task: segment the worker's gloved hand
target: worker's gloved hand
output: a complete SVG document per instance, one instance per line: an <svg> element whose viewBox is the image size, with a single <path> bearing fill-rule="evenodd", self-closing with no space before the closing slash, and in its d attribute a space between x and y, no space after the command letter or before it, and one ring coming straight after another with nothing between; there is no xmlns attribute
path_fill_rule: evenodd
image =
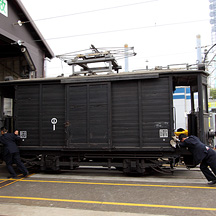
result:
<svg viewBox="0 0 216 216"><path fill-rule="evenodd" d="M170 141L170 145L174 148L176 148L176 143L172 138Z"/></svg>
<svg viewBox="0 0 216 216"><path fill-rule="evenodd" d="M175 142L179 142L180 141L177 136L172 136L172 138Z"/></svg>
<svg viewBox="0 0 216 216"><path fill-rule="evenodd" d="M174 148L176 148L177 144L177 142L179 142L178 138L176 136L172 136L172 139L170 141L170 145Z"/></svg>

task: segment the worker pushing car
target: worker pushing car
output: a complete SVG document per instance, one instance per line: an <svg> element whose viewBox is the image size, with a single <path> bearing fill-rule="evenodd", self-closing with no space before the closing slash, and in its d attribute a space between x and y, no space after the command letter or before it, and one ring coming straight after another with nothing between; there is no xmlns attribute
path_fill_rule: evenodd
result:
<svg viewBox="0 0 216 216"><path fill-rule="evenodd" d="M179 129L175 134L178 135L178 140L181 141L177 144L179 145L174 146L174 144L176 140L174 142L172 141L169 143L174 147L178 146L182 148L183 147L187 147L190 152L192 153L194 160L195 165L201 164L200 165L200 169L206 178L209 182L207 184L212 185L216 184L216 153L213 149L202 143L198 137L192 135L188 136L188 132L183 129ZM209 168L210 166L211 170Z"/></svg>
<svg viewBox="0 0 216 216"><path fill-rule="evenodd" d="M1 132L2 136L0 138L0 143L2 143L4 147L4 151L3 156L4 160L6 163L7 168L10 174L11 175L7 178L18 178L16 173L12 166L14 162L15 163L20 171L21 171L23 175L22 177L27 177L29 173L25 166L24 165L21 161L21 160L18 147L16 143L17 141L18 143L21 139L18 135L18 130L17 130L13 133L8 133L7 129L3 127L1 128Z"/></svg>

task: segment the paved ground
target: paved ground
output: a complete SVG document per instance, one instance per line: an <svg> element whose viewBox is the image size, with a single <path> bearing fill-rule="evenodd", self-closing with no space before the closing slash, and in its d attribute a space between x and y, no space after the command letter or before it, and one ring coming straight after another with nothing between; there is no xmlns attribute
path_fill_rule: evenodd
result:
<svg viewBox="0 0 216 216"><path fill-rule="evenodd" d="M209 187L206 180L198 168L190 170L180 167L172 174L167 175L157 174L142 177L134 176L124 176L122 173L115 170L110 171L100 168L95 169L83 168L68 172L63 172L60 174L42 174L44 173L33 174L29 178L9 181L6 179L7 173L5 166L0 165L0 215L15 216L44 215L48 216L63 215L102 216L132 216L147 215L180 216L185 215L189 216L206 215L216 215L215 198L215 191L216 187Z"/></svg>
<svg viewBox="0 0 216 216"><path fill-rule="evenodd" d="M68 215L77 216L126 216L154 216L151 214L138 214L134 213L108 212L101 211L85 210L73 209L69 209L50 207L29 206L24 205L10 204L0 204L0 216L4 215L11 216L39 216L37 215L46 216L70 216ZM160 216L164 216L162 215L157 215Z"/></svg>

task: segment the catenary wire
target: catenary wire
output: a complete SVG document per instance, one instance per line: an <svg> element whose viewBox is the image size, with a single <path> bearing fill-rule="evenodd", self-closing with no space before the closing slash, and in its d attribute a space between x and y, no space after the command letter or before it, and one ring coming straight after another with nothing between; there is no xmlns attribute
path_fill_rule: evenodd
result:
<svg viewBox="0 0 216 216"><path fill-rule="evenodd" d="M62 15L50 17L38 19L32 20L35 21L42 21L46 20L53 19L61 18L71 16L83 14L90 13L98 12L99 11L110 10L119 8L132 6L141 4L150 3L158 1L159 0L150 0L148 1L140 2L129 4L116 6L105 8L98 9L86 11L80 12L69 14ZM29 23L33 21L31 21L25 21L22 23Z"/></svg>
<svg viewBox="0 0 216 216"><path fill-rule="evenodd" d="M73 35L57 37L52 38L48 38L45 40L52 40L63 39L75 37L79 37L92 35L103 34L119 32L126 31L136 30L143 29L153 28L162 27L177 25L186 24L201 22L205 22L210 20L206 19L203 19L205 20L197 20L189 21L174 23L169 23L158 25L152 25L148 26L138 27L123 29L112 30L100 32L87 33L83 34ZM34 40L37 41L43 41L41 40Z"/></svg>

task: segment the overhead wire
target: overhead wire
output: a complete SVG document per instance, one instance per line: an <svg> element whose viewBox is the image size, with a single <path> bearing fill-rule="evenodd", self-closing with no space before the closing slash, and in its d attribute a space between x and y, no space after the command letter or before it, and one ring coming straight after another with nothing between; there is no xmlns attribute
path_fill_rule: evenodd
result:
<svg viewBox="0 0 216 216"><path fill-rule="evenodd" d="M206 63L206 59L208 54L210 51L211 50L216 46L216 44L215 44L211 46L209 50L205 53L204 62L205 63Z"/></svg>
<svg viewBox="0 0 216 216"><path fill-rule="evenodd" d="M86 36L93 35L102 34L113 33L118 32L135 30L152 28L157 27L161 27L177 25L194 23L199 22L210 21L206 19L204 20L197 20L189 21L174 23L169 23L158 25L152 25L148 26L136 27L124 29L119 29L106 31L89 33L74 35L64 36L60 37L48 38L45 40L51 40L64 39L69 38ZM91 13L101 11L115 9L123 7L128 7L130 6L142 4L154 2L159 1L157 0L150 0L148 1L140 2L129 4L116 6L107 8L103 8L92 10L79 12L70 14L62 15L51 17L44 18L33 20L34 21L41 21L45 20L61 18L71 16L83 14L87 13ZM25 23L32 22L30 21L26 21ZM43 41L41 40L34 40L37 41Z"/></svg>
<svg viewBox="0 0 216 216"><path fill-rule="evenodd" d="M158 25L145 26L132 28L122 29L112 30L100 32L86 33L82 34L65 36L50 38L44 39L47 40L54 40L70 38L75 37L80 37L92 35L103 34L119 32L123 31L127 31L143 29L145 28L146 29L155 27L159 27L175 25L186 24L198 22L208 21L210 20L193 20L195 21L190 21L175 23L170 23ZM139 2L130 4L122 5L106 8L97 9L93 10L80 12L69 14L52 17L43 18L34 20L33 21L40 21L45 20L58 18L76 15L88 13L91 13L99 11L108 10L124 7L128 7L130 6L148 3L155 2L159 0L149 0L147 1ZM26 21L22 23L27 23L32 21ZM33 40L36 41L43 41L41 40Z"/></svg>
<svg viewBox="0 0 216 216"><path fill-rule="evenodd" d="M214 60L216 56L216 54L214 54L214 55L208 63L207 66L209 66Z"/></svg>
<svg viewBox="0 0 216 216"><path fill-rule="evenodd" d="M46 40L52 40L65 39L75 37L89 36L92 35L103 34L119 32L126 31L136 30L143 29L154 28L170 26L177 25L187 24L201 22L205 22L210 20L206 19L203 19L205 20L196 20L188 21L173 23L169 23L157 25L144 26L140 27L136 27L123 29L119 29L106 31L99 32L87 33L75 35L63 36L60 37L46 38ZM37 41L43 41L41 40L34 40Z"/></svg>
<svg viewBox="0 0 216 216"><path fill-rule="evenodd" d="M56 16L44 18L32 20L35 21L42 21L46 20L53 19L61 18L71 16L83 14L90 13L98 12L99 11L110 10L119 8L132 6L142 4L150 3L155 2L160 0L147 0L149 1L145 1L129 4L116 6L105 8L96 9L92 10L79 12L68 14ZM22 23L28 23L33 21L25 21Z"/></svg>

